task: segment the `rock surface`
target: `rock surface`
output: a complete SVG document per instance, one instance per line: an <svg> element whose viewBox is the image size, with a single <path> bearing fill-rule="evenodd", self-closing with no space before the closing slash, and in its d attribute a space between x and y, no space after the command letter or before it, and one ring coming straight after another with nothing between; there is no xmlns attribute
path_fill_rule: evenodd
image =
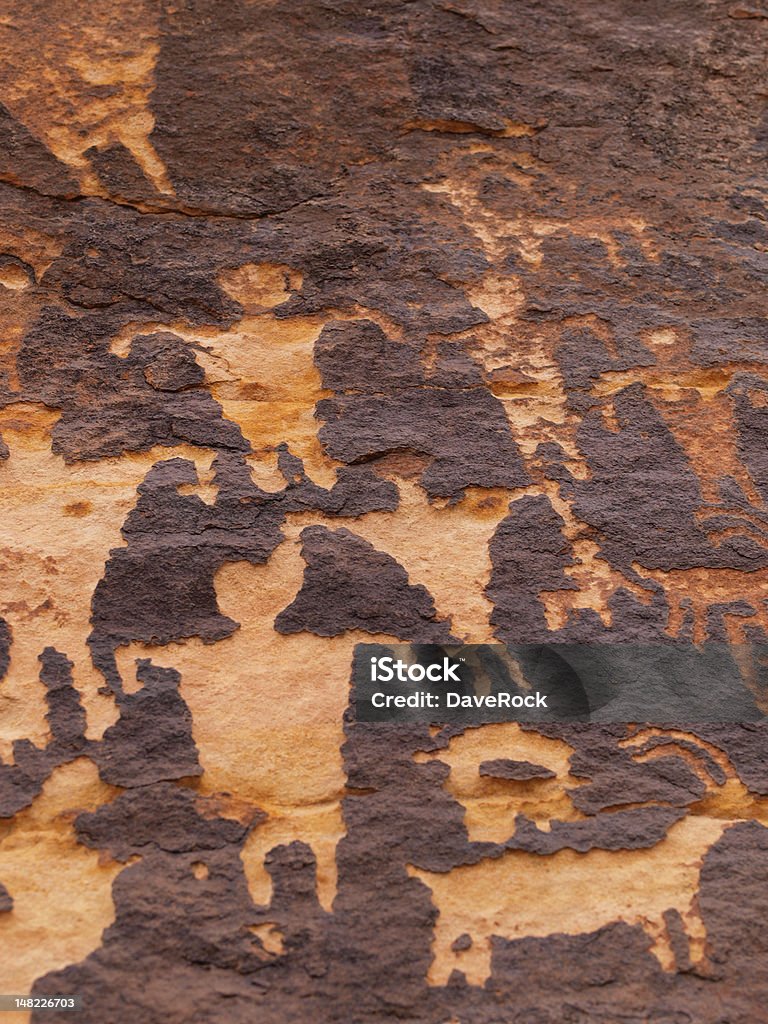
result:
<svg viewBox="0 0 768 1024"><path fill-rule="evenodd" d="M0 993L82 994L84 1024L270 1021L577 1024L595 1021L758 1024L768 999L768 731L763 725L491 726L461 731L355 723L348 710L352 650L357 642L768 640L768 419L766 9L725 0L628 3L478 0L245 0L53 2L22 5L0 21L0 565ZM759 699L762 667L744 664Z"/></svg>

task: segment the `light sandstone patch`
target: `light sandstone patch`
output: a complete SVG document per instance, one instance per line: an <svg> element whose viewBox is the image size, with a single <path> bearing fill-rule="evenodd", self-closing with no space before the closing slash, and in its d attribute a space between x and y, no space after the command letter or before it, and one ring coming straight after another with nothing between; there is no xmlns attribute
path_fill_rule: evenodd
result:
<svg viewBox="0 0 768 1024"><path fill-rule="evenodd" d="M36 978L49 971L60 969L87 956L100 942L102 931L115 920L110 886L124 865L78 843L72 822L78 813L94 810L111 800L119 790L100 782L95 764L84 757L55 770L30 808L18 813L11 822L0 823L0 878L14 900L13 911L0 915L0 992L27 994Z"/></svg>
<svg viewBox="0 0 768 1024"><path fill-rule="evenodd" d="M450 774L443 787L466 809L464 819L470 841L487 842L504 842L514 834L516 814L523 814L535 821L539 829L548 830L551 820L574 821L585 817L574 806L566 791L583 784L585 780L569 775L569 759L574 750L567 743L523 730L517 722L505 722L469 729L452 739L447 748L433 753L415 755L414 760L421 764L435 759L450 766ZM525 782L504 780L481 776L478 771L481 762L500 758L527 761L554 771L557 777L551 779L538 779Z"/></svg>
<svg viewBox="0 0 768 1024"><path fill-rule="evenodd" d="M441 874L408 867L409 874L427 884L439 913L433 940L434 959L428 977L431 985L445 984L455 966L464 971L469 982L481 986L490 975L491 935L511 939L531 936L589 933L618 920L645 928L663 967L670 969L668 942L664 937L664 911L677 908L686 927L692 960L701 962L703 954L703 930L696 903L702 858L728 825L721 820L690 816L672 826L666 839L650 849L610 851L594 849L582 854L568 849L546 856L510 850L500 858L458 868ZM451 945L460 934L470 934L474 943L457 964Z"/></svg>
<svg viewBox="0 0 768 1024"><path fill-rule="evenodd" d="M167 171L149 139L155 123L148 102L154 86L154 70L159 48L157 40L157 8L143 0L129 8L110 3L91 6L85 23L82 5L72 0L65 0L56 6L57 31L41 34L38 19L19 16L0 22L0 43L5 57L4 71L0 72L0 101L79 178L82 191L91 195L106 194L84 153L88 148L119 142L127 148L158 193L173 194Z"/></svg>
<svg viewBox="0 0 768 1024"><path fill-rule="evenodd" d="M329 639L305 633L284 637L273 630L274 619L300 589L304 568L297 539L282 543L264 567L238 563L220 568L215 580L220 610L242 624L233 635L212 647L195 640L160 648L137 643L118 650L118 662L124 678L131 679L136 657L151 657L156 664L172 666L182 674L180 692L193 714L193 735L205 773L196 787L204 794L225 792L266 812L269 818L250 835L241 855L254 899L261 904L268 902L272 883L263 865L267 853L276 845L300 839L312 847L318 862L318 895L323 906L329 910L336 890L335 846L345 832L340 803L345 785L340 748L343 742L342 717L348 702L353 647L356 642L370 642L369 634L349 634Z"/></svg>
<svg viewBox="0 0 768 1024"><path fill-rule="evenodd" d="M15 404L0 411L0 430L10 450L10 457L0 462L0 568L3 582L0 592L0 613L13 631L9 672L0 685L0 752L6 760L10 757L12 740L24 738L43 746L49 735L45 715L44 686L38 682L39 656L46 646L53 646L74 662L73 677L87 714L89 738L98 738L117 716L113 700L98 693L105 681L93 667L86 642L90 632L91 598L112 549L125 545L119 529L136 501L136 489L155 462L177 456L195 460L203 472L211 466L212 452L183 445L173 448L156 447L147 452L68 465L51 451L51 433L59 414L39 405Z"/></svg>

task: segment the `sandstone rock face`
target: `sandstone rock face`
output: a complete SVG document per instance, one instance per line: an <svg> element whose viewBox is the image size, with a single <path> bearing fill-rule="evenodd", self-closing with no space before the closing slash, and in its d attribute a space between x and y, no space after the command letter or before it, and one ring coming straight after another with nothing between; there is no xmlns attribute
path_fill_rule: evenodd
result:
<svg viewBox="0 0 768 1024"><path fill-rule="evenodd" d="M768 731L763 725L493 726L463 730L355 723L348 710L352 653L356 642L768 640L768 355L766 186L768 9L726 0L541 2L492 0L138 0L137 4L34 0L0 18L0 435L0 993L82 994L84 1024L355 1022L758 1024L768 1000Z"/></svg>

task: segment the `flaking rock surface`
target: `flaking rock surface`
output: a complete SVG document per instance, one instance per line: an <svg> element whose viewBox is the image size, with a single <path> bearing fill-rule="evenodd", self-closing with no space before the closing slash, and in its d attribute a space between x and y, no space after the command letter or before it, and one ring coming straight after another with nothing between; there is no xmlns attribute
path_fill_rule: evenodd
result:
<svg viewBox="0 0 768 1024"><path fill-rule="evenodd" d="M768 226L767 11L760 3L560 0L245 0L34 2L0 18L0 549L0 993L81 994L83 1024L382 1022L759 1024L768 1002L768 731L761 725L493 725L463 730L356 723L348 705L353 646L358 642L768 641Z"/></svg>

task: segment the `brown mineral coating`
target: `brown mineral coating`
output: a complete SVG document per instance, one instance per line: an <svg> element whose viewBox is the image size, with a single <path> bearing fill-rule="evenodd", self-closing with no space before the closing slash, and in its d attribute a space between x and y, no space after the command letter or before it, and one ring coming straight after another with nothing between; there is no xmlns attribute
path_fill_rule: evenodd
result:
<svg viewBox="0 0 768 1024"><path fill-rule="evenodd" d="M4 886L0 883L0 912L10 912L13 908L13 898Z"/></svg>
<svg viewBox="0 0 768 1024"><path fill-rule="evenodd" d="M529 482L501 404L483 385L479 366L469 359L462 364L437 357L429 377L422 372L418 351L405 343L393 344L374 323L363 321L357 324L327 325L315 345L315 357L325 387L338 393L339 398L318 403L317 416L326 422L318 434L330 456L349 464L401 451L412 451L430 458L431 463L420 479L429 496L461 497L466 486L516 488Z"/></svg>
<svg viewBox="0 0 768 1024"><path fill-rule="evenodd" d="M552 778L557 775L552 770L540 765L536 765L526 761L517 761L510 759L496 759L482 762L479 767L479 776L517 781L527 781L535 779L543 779Z"/></svg>
<svg viewBox="0 0 768 1024"><path fill-rule="evenodd" d="M608 1020L759 1024L765 1007L766 727L495 726L442 733L340 721L356 641L418 641L765 640L768 529L766 247L764 64L768 19L733 2L627 3L245 0L83 5L34 3L0 20L0 283L4 594L0 635L0 943L0 989L83 994L85 1022L385 1021L540 1024Z"/></svg>
<svg viewBox="0 0 768 1024"><path fill-rule="evenodd" d="M52 648L46 648L40 656L41 667L40 680L46 688L47 720L50 740L42 750L26 739L19 739L13 743L14 764L0 764L0 819L12 818L18 811L30 805L41 790L43 784L56 768L82 755L88 746L85 736L86 721L78 693L74 687L71 674L72 664L59 652Z"/></svg>
<svg viewBox="0 0 768 1024"><path fill-rule="evenodd" d="M322 636L334 636L349 630L363 630L372 634L392 635L402 640L417 639L426 642L445 642L451 639L447 624L435 621L436 611L432 597L424 587L409 585L406 571L390 556L378 550L344 527L334 532L318 525L301 531L302 555L307 565L302 588L291 605L279 614L275 621L275 629L283 634L306 630ZM388 601L383 607L378 596L382 591L388 594Z"/></svg>

